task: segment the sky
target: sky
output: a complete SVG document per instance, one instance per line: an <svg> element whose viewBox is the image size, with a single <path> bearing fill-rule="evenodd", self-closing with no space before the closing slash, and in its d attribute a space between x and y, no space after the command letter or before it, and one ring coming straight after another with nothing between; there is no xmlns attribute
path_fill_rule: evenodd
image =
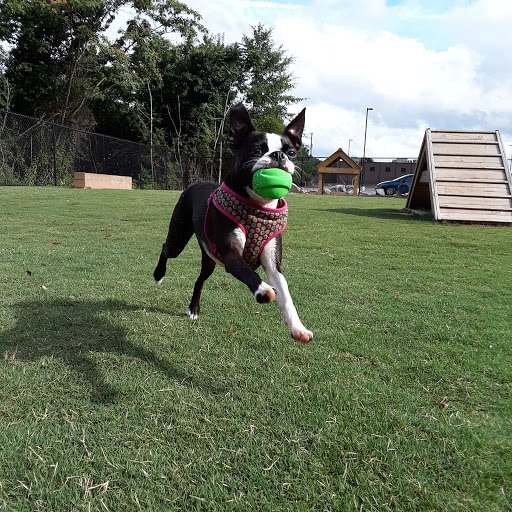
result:
<svg viewBox="0 0 512 512"><path fill-rule="evenodd" d="M294 95L305 99L290 109L297 113L306 106L306 124L304 142L309 145L312 136L314 157L327 157L340 147L354 157L362 156L367 108L373 108L368 113L366 157L417 157L426 128L445 130L500 130L509 159L512 140L512 0L184 0L187 5L201 14L204 26L213 34L223 34L226 43L240 41L243 33L250 35L257 22L273 28L274 41L295 59L291 68L296 81Z"/></svg>

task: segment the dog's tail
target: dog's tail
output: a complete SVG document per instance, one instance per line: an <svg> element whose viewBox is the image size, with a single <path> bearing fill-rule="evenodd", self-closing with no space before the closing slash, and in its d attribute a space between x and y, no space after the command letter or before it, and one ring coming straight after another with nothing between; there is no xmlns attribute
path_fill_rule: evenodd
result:
<svg viewBox="0 0 512 512"><path fill-rule="evenodd" d="M159 285L162 281L166 272L166 264L168 258L176 258L183 250L192 236L194 232L191 203L186 190L181 196L175 208L170 221L169 229L166 241L163 245L158 263L153 273L154 280Z"/></svg>

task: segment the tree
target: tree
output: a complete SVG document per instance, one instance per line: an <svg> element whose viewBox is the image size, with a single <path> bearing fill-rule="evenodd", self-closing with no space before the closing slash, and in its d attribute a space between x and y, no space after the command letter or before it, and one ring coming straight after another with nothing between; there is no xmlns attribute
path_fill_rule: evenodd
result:
<svg viewBox="0 0 512 512"><path fill-rule="evenodd" d="M230 106L239 100L246 103L258 128L266 131L281 132L288 107L298 101L291 93L294 83L290 68L293 59L272 40L272 30L259 25L239 43L226 45L221 36L211 36L200 23L200 15L176 0L0 0L0 42L8 42L7 56L0 55L0 105L20 113L92 128L105 134L172 148L179 159L185 153L200 178L218 179L230 148L223 145L227 129L225 121ZM113 42L103 35L120 9L134 13L126 28ZM170 31L175 35L172 42L167 36Z"/></svg>
<svg viewBox="0 0 512 512"><path fill-rule="evenodd" d="M294 177L294 182L303 187L307 182L310 182L312 178L317 172L317 166L320 162L320 160L316 158L312 157L307 147L303 145L299 150L297 154L296 163L297 174Z"/></svg>
<svg viewBox="0 0 512 512"><path fill-rule="evenodd" d="M226 45L221 37L204 34L202 40L183 38L178 44L172 44L160 34L155 34L143 21L130 23L126 32L110 49L112 56L109 67L104 71L108 74L106 96L97 102L96 113L100 130L120 136L150 142L144 134L154 133L154 139L173 149L179 161L179 155L185 153L189 159L189 168L195 168L197 177L215 179L219 176L223 161L229 160L231 153L229 145L224 146L225 120L230 106L241 99L247 103L258 127L265 131L282 132L288 105L299 100L288 93L292 83L291 73L288 69L292 59L284 56L281 48L276 49L271 39L271 31L259 26L255 31L255 38L244 38L244 43ZM147 125L150 118L154 128Z"/></svg>
<svg viewBox="0 0 512 512"><path fill-rule="evenodd" d="M80 112L85 104L84 99L97 91L95 84L101 79L97 72L95 48L99 38L98 34L105 25L104 21L108 13L104 3L93 0L58 0L38 1L0 0L0 39L9 43L11 47L6 65L6 76L12 86L13 92L12 108L21 113L56 118L61 122L80 119L86 124L89 116L84 111Z"/></svg>
<svg viewBox="0 0 512 512"><path fill-rule="evenodd" d="M67 122L92 125L95 121L89 110L90 103L104 91L100 87L105 79L106 54L103 50L109 45L102 34L111 24L120 8L131 7L139 20L144 15L149 23L153 23L160 34L174 29L184 37L191 37L198 26L199 15L179 2L167 0L0 0L0 40L12 45L6 67L6 76L13 88L13 110L30 115L39 115L56 119L61 122Z"/></svg>
<svg viewBox="0 0 512 512"><path fill-rule="evenodd" d="M302 100L290 94L296 82L290 69L294 57L288 56L282 46L276 46L272 38L272 29L259 24L253 28L251 36L243 35L241 47L243 62L243 79L239 86L239 91L256 125L265 131L280 132L284 127L283 121L287 114L289 106Z"/></svg>
<svg viewBox="0 0 512 512"><path fill-rule="evenodd" d="M0 108L9 111L12 98L12 91L8 80L6 76L5 69L5 65L7 57L6 53L3 48L0 47Z"/></svg>
<svg viewBox="0 0 512 512"><path fill-rule="evenodd" d="M170 60L165 63L163 76L164 82L161 98L164 124L172 146L179 140L180 147L190 156L214 158L220 145L220 137L223 131L224 123L229 106L233 103L237 93L236 86L240 79L241 72L240 63L240 52L237 45L225 45L220 38L205 36L201 43L193 45L182 45L177 52L169 55Z"/></svg>

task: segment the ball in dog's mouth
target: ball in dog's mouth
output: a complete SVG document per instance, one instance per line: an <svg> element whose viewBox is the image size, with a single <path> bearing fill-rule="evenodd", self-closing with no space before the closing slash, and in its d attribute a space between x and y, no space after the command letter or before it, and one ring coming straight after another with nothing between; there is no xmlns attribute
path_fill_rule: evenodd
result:
<svg viewBox="0 0 512 512"><path fill-rule="evenodd" d="M292 177L290 173L281 169L275 168L271 168L267 169L260 169L253 174L253 179L252 188L255 193L264 198L269 199L279 199L285 196L290 190L292 183Z"/></svg>

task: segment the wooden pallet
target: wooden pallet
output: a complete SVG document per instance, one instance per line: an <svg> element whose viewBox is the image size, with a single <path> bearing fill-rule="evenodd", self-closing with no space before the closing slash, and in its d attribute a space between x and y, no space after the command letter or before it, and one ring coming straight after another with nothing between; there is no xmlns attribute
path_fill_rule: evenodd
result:
<svg viewBox="0 0 512 512"><path fill-rule="evenodd" d="M501 137L499 131L489 132L463 131L437 131L426 129L406 206L410 210L431 210L436 220L447 220L477 222L512 223L512 180Z"/></svg>

